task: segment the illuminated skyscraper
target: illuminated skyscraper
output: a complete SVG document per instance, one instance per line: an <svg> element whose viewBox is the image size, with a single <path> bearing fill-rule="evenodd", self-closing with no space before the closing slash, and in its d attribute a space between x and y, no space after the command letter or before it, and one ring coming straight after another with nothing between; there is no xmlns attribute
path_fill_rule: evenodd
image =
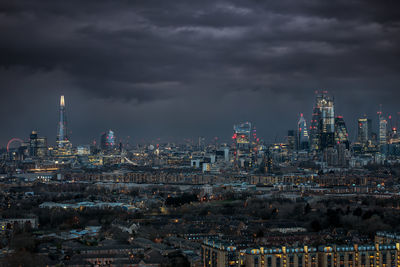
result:
<svg viewBox="0 0 400 267"><path fill-rule="evenodd" d="M387 134L388 136L387 125L388 123L384 116L383 117L382 111L379 111L378 113L379 127L379 131L378 142L379 146L383 146L387 144Z"/></svg>
<svg viewBox="0 0 400 267"><path fill-rule="evenodd" d="M298 149L304 150L302 149L308 149L309 145L309 136L306 121L304 118L302 113L301 112L300 118L298 122Z"/></svg>
<svg viewBox="0 0 400 267"><path fill-rule="evenodd" d="M45 137L39 137L36 131L32 131L29 142L29 153L31 157L36 158L42 158L46 156L47 156L47 149L48 151L47 142L47 138Z"/></svg>
<svg viewBox="0 0 400 267"><path fill-rule="evenodd" d="M345 144L346 149L349 149L349 144L348 133L346 125L342 116L337 116L335 119L335 142L337 145L341 144Z"/></svg>
<svg viewBox="0 0 400 267"><path fill-rule="evenodd" d="M371 131L372 133L371 126L371 120L367 118L361 118L359 119L358 120L358 132L357 139L358 143L362 144L362 145L366 146L368 142L371 138Z"/></svg>
<svg viewBox="0 0 400 267"><path fill-rule="evenodd" d="M101 149L105 151L110 151L116 148L115 136L113 131L112 130L108 130L108 131L104 133L101 137Z"/></svg>
<svg viewBox="0 0 400 267"><path fill-rule="evenodd" d="M233 126L234 132L232 139L233 138L238 148L248 148L250 144L251 133L252 127L250 122L246 122L244 123L238 124Z"/></svg>
<svg viewBox="0 0 400 267"><path fill-rule="evenodd" d="M236 167L244 168L246 164L247 167L251 165L250 161L251 147L252 124L249 122L244 122L246 123L237 124L233 126L234 132L232 138L235 151L234 152L234 163Z"/></svg>
<svg viewBox="0 0 400 267"><path fill-rule="evenodd" d="M316 102L313 110L313 114L312 118L310 131L311 139L311 150L322 150L325 148L334 146L334 102L332 98L327 95L327 91L318 92L317 90L316 95Z"/></svg>
<svg viewBox="0 0 400 267"><path fill-rule="evenodd" d="M310 129L310 146L311 150L318 150L320 146L320 139L319 124L321 115L320 113L320 109L315 106L313 109L313 111Z"/></svg>
<svg viewBox="0 0 400 267"><path fill-rule="evenodd" d="M60 99L59 121L58 128L57 140L57 144L59 148L65 148L69 143L69 141L67 129L67 122L65 112L65 102L63 94Z"/></svg>

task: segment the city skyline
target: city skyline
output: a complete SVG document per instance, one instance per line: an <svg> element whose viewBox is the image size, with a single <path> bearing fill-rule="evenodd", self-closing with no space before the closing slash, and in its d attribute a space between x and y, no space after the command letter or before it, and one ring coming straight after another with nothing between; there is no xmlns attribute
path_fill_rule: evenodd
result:
<svg viewBox="0 0 400 267"><path fill-rule="evenodd" d="M351 133L348 138L350 143L359 142L359 129L357 129L360 119L364 118L368 118L369 122L370 132L380 135L380 121L384 119L389 131L392 127L397 128L400 120L399 114L392 116L382 111L382 105L380 105L380 109L377 113L377 118L373 118L369 117L365 114L358 117L354 125L349 124L346 128L347 132ZM53 136L44 136L47 138L49 137L50 141L49 145L64 146L64 142L70 143L74 141L70 139L70 133L72 132L67 125L69 122L66 118L66 113L68 113L65 102L65 96L61 94L59 105L59 120L57 128L57 132L55 142L52 142ZM204 135L199 134L199 136L184 137L180 139L176 137L175 138L161 137L150 139L131 139L131 135L125 136L117 136L115 142L129 143L133 144L173 142L181 143L190 140L195 144L198 137L204 138ZM310 139L308 142L312 143L312 128L315 127L312 123L314 117L304 118L304 113L299 113L300 119L295 125L288 125L285 134L278 136L278 134L275 135L275 140L271 141L260 138L259 139L267 143L287 142L287 131L291 131L299 127L300 123L307 125L309 125L306 130L311 133ZM102 132L98 132L97 136L86 137L90 141L78 143L79 145L86 144L101 143L106 131L111 131L111 129L105 130L108 127L105 127ZM207 142L212 142L217 137L219 142L225 142L229 143L230 139L229 136L218 136L212 135L207 137ZM321 96L327 96L330 100L335 98L327 91L321 91L315 90L315 96L318 104L318 102ZM347 120L342 115L338 115L333 112L332 114L333 118L340 119L342 122ZM12 139L26 139L27 137L22 136L20 137L13 137L6 141L7 146ZM259 137L264 136L266 134L258 131ZM43 135L39 129L36 128L31 131L39 132ZM301 126L297 131L302 131ZM332 102L334 107L337 104ZM333 127L333 120L330 127ZM243 122L236 122L236 124L241 123L245 123ZM315 112L315 102L313 108ZM256 122L254 127L258 126ZM59 140L63 140L63 142L59 142ZM77 143L73 143L73 145L77 145ZM119 129L112 129L115 131ZM299 132L296 133L300 136L300 135Z"/></svg>
<svg viewBox="0 0 400 267"><path fill-rule="evenodd" d="M227 138L231 135L231 125L245 121L256 123L260 138L272 143L277 135L281 141L289 129L295 128L300 112L310 121L314 101L313 90L327 89L335 98L337 114L344 116L352 141L356 137L356 120L365 114L377 125L377 112L381 103L385 113L396 117L398 109L399 66L396 59L399 54L398 4L394 1L387 5L371 2L357 1L349 3L336 1L328 3L302 1L293 6L283 2L252 3L247 1L216 2L208 1L191 5L179 0L169 4L153 2L147 3L101 2L80 4L80 10L75 9L76 2L64 3L43 2L33 5L23 1L2 4L2 59L0 63L1 113L10 115L0 117L1 126L0 141L3 145L13 137L24 138L34 129L49 138L49 144L54 142L54 128L57 123L57 98L65 94L69 107L67 113L73 144L87 143L107 129L115 129L117 136L129 136L139 142L144 138L152 140L159 137L169 140L201 136Z"/></svg>
<svg viewBox="0 0 400 267"><path fill-rule="evenodd" d="M0 266L75 267L97 266L198 267L375 267L400 266L400 62L400 1L245 0L148 0L144 1L110 0L82 1L14 0L0 2L0 178Z"/></svg>

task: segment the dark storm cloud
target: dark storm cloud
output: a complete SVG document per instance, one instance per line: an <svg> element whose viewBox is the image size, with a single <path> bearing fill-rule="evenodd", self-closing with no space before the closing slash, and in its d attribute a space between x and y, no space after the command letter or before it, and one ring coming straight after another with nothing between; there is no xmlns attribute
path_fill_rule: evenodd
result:
<svg viewBox="0 0 400 267"><path fill-rule="evenodd" d="M344 115L352 131L356 117L366 113L373 117L379 104L383 104L387 112L398 112L400 56L400 6L398 1L321 1L317 0L283 1L151 1L8 1L0 4L0 74L2 125L3 130L0 135L2 142L15 135L22 137L32 129L37 129L54 141L55 126L57 122L57 102L60 94L66 95L70 123L75 143L86 142L108 128L112 128L121 136L135 136L135 142L143 138L195 136L199 135L229 137L232 124L246 119L256 123L259 135L270 141L285 134L286 129L294 128L297 117L301 111L310 117L314 90L322 88L330 90L335 96L337 112Z"/></svg>

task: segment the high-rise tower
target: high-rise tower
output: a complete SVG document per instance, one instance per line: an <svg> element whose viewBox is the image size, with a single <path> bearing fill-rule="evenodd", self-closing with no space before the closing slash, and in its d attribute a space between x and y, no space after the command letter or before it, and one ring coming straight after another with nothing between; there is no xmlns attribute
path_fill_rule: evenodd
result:
<svg viewBox="0 0 400 267"><path fill-rule="evenodd" d="M358 143L362 144L363 146L367 146L368 141L371 140L371 120L365 117L363 118L358 119L358 130L357 139Z"/></svg>
<svg viewBox="0 0 400 267"><path fill-rule="evenodd" d="M349 149L350 144L349 141L347 128L344 120L342 116L337 116L335 119L335 141L336 145L343 144L345 144L346 149Z"/></svg>
<svg viewBox="0 0 400 267"><path fill-rule="evenodd" d="M303 115L301 112L300 118L298 122L298 149L302 150L304 149L308 149L309 145L309 136L307 128L306 120L305 120Z"/></svg>
<svg viewBox="0 0 400 267"><path fill-rule="evenodd" d="M250 155L251 151L251 138L252 124L249 122L244 122L246 123L237 124L233 126L234 133L233 134L232 138L235 151L234 152L235 162L235 166L238 167L239 166L244 167L246 155Z"/></svg>
<svg viewBox="0 0 400 267"><path fill-rule="evenodd" d="M47 143L47 138L45 137L39 137L37 132L36 131L32 131L29 142L29 153L31 157L38 158L42 158L46 156L47 156L47 150L48 152Z"/></svg>
<svg viewBox="0 0 400 267"><path fill-rule="evenodd" d="M310 146L311 150L318 150L320 146L320 138L319 125L321 116L320 111L320 110L318 107L314 106L313 110L312 119L310 125Z"/></svg>
<svg viewBox="0 0 400 267"><path fill-rule="evenodd" d="M316 95L316 102L313 111L313 115L311 123L310 133L311 137L311 149L316 150L322 150L325 148L334 146L334 123L335 119L334 114L334 103L333 98L329 97L327 91L318 92L317 90Z"/></svg>
<svg viewBox="0 0 400 267"><path fill-rule="evenodd" d="M383 117L382 108L379 112L378 110L379 129L378 143L381 147L387 144L387 125L388 123L384 116Z"/></svg>
<svg viewBox="0 0 400 267"><path fill-rule="evenodd" d="M251 134L252 126L250 122L247 122L243 123L234 125L233 130L234 128L234 134L232 138L235 142L237 147L240 148L244 148L248 149L250 147L251 139Z"/></svg>
<svg viewBox="0 0 400 267"><path fill-rule="evenodd" d="M108 130L108 131L102 134L101 139L101 149L105 151L110 151L116 148L116 142L114 133L112 130Z"/></svg>
<svg viewBox="0 0 400 267"><path fill-rule="evenodd" d="M64 95L62 95L60 99L59 119L58 129L57 140L57 144L59 148L65 148L65 147L69 142L67 130L67 122L65 112L65 102Z"/></svg>

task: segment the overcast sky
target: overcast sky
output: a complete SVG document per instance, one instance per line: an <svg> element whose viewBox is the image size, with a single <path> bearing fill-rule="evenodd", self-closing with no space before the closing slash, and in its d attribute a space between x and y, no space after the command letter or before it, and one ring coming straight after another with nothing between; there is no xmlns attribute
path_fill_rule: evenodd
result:
<svg viewBox="0 0 400 267"><path fill-rule="evenodd" d="M228 140L232 133L232 124L251 120L257 127L258 136L269 142L282 141L288 129L295 129L300 112L310 121L315 89L328 90L335 98L336 115L343 115L350 131L354 135L357 117L367 114L376 121L376 112L382 103L384 111L396 115L400 110L400 1L335 0L331 1L309 0L218 1L214 0L132 1L73 1L47 1L18 0L0 2L0 142L2 147L12 137L27 138L31 130L36 129L53 143L56 139L59 96L65 94L72 144L88 143L107 129L113 129L118 137L125 138L130 135L131 144L160 137L166 140L202 136L211 137L216 136Z"/></svg>

